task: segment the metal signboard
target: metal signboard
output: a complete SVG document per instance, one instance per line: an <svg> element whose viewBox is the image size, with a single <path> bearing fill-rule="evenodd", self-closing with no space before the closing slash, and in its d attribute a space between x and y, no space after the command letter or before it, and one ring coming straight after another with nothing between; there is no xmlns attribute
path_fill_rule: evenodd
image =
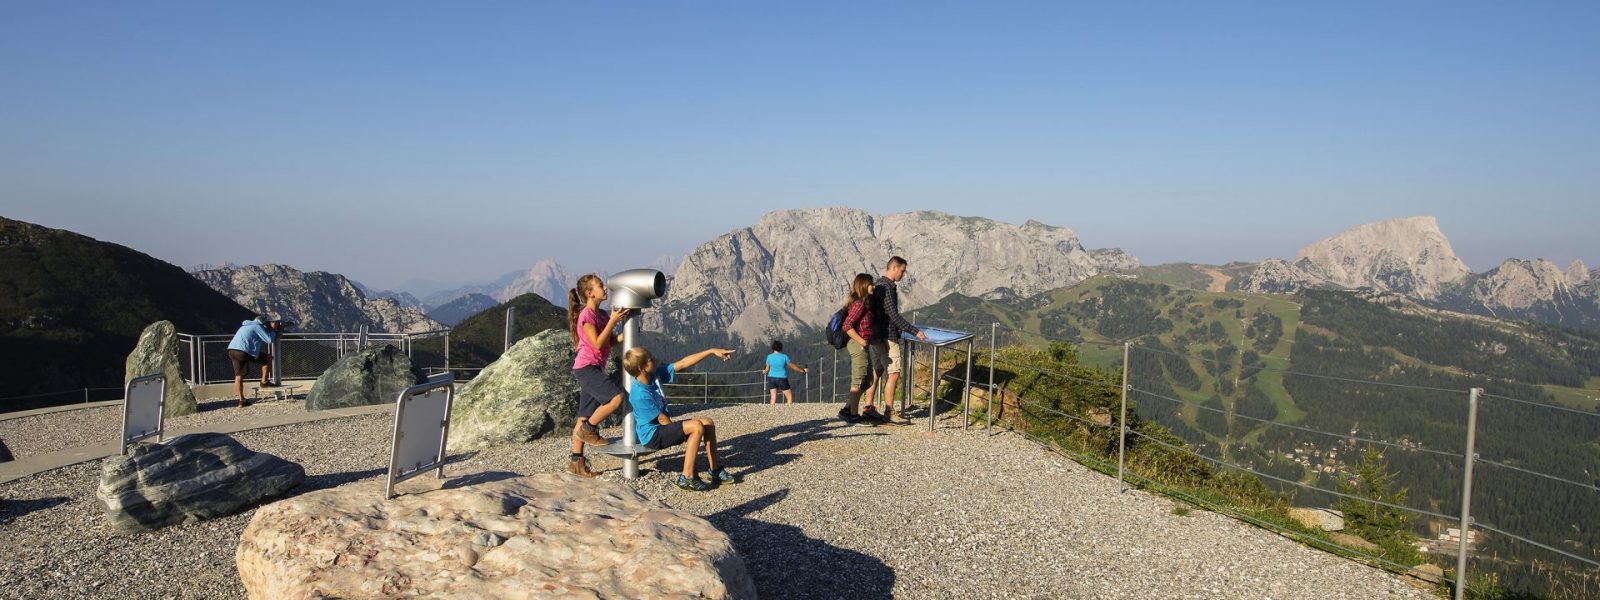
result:
<svg viewBox="0 0 1600 600"><path fill-rule="evenodd" d="M122 426L120 434L120 453L125 455L128 446L135 442L152 437L160 441L164 430L164 414L165 376L159 373L139 377L129 381L125 389Z"/></svg>
<svg viewBox="0 0 1600 600"><path fill-rule="evenodd" d="M436 470L437 477L443 476L450 413L454 392L453 376L430 378L429 382L408 388L398 395L392 441L391 459L384 498L393 498L395 484L431 470Z"/></svg>

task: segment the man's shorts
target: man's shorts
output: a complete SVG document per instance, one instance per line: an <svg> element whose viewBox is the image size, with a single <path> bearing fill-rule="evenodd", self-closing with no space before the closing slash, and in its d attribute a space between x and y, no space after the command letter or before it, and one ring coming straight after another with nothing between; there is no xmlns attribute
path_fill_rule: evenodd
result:
<svg viewBox="0 0 1600 600"><path fill-rule="evenodd" d="M654 434L651 441L644 446L654 450L661 450L684 443L688 439L684 430L682 421L673 421L667 425L659 427Z"/></svg>
<svg viewBox="0 0 1600 600"><path fill-rule="evenodd" d="M890 345L886 342L881 340L873 340L868 347L868 353L869 361L873 374L877 377L881 377L886 374L889 363L889 349Z"/></svg>
<svg viewBox="0 0 1600 600"><path fill-rule="evenodd" d="M593 415L599 407L619 395L623 393L616 380L608 375L598 366L588 366L572 370L572 372L580 387L578 411L578 416L585 419Z"/></svg>
<svg viewBox="0 0 1600 600"><path fill-rule="evenodd" d="M229 349L228 354L235 377L241 377L245 375L244 370L246 365L253 362L265 366L270 366L272 357L268 352L261 352L259 356L254 356L239 350L235 350Z"/></svg>
<svg viewBox="0 0 1600 600"><path fill-rule="evenodd" d="M775 390L789 391L791 389L789 379L786 377L767 377L766 382L767 382L766 389L770 391Z"/></svg>
<svg viewBox="0 0 1600 600"><path fill-rule="evenodd" d="M897 374L901 373L902 353L901 343L898 340L894 341L887 341L888 364L886 374Z"/></svg>

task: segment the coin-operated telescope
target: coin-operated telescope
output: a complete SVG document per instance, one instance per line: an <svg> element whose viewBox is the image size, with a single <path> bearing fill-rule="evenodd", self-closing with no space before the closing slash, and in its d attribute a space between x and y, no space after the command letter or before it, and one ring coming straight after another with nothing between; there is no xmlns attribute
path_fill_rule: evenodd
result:
<svg viewBox="0 0 1600 600"><path fill-rule="evenodd" d="M652 269L632 269L612 275L607 281L610 294L611 310L631 309L636 311L651 307L653 300L663 297L667 291L666 277L662 272ZM624 478L635 479L639 476L638 457L640 453L635 431L634 415L629 409L624 418L624 436L620 442L608 445L600 450L624 457ZM635 315L624 323L622 342L624 354L637 346L639 316ZM630 390L635 381L633 377L624 376L624 390Z"/></svg>
<svg viewBox="0 0 1600 600"><path fill-rule="evenodd" d="M663 297L667 290L666 276L661 272L653 269L632 269L611 276L608 280L610 291L610 302L613 309L620 308L641 309L651 307L652 300Z"/></svg>

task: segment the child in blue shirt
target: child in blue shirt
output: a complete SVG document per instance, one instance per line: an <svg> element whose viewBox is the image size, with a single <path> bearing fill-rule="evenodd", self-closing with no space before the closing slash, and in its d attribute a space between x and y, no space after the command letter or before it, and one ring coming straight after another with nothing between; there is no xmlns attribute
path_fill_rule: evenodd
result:
<svg viewBox="0 0 1600 600"><path fill-rule="evenodd" d="M807 369L797 364L794 364L788 356L782 352L783 346L781 341L774 340L771 345L772 352L766 359L766 365L763 370L766 376L767 388L770 397L769 404L775 404L779 389L783 392L787 405L793 403L793 394L788 378L787 369L792 368L802 373L808 373Z"/></svg>
<svg viewBox="0 0 1600 600"><path fill-rule="evenodd" d="M653 356L643 347L634 347L623 355L623 370L635 380L629 391L629 400L634 416L638 443L655 450L659 450L686 443L682 472L675 482L680 488L691 491L705 491L711 486L700 479L694 467L697 453L703 440L710 478L716 482L736 483L736 478L723 467L718 466L716 428L711 418L692 418L680 421L671 420L661 384L672 383L678 370L687 369L710 355L726 360L733 351L713 348L688 356L668 365L658 366Z"/></svg>

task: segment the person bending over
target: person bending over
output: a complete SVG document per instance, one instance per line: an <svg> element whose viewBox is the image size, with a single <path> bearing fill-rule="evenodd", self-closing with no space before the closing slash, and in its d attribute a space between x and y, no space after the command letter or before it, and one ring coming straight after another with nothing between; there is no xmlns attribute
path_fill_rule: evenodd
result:
<svg viewBox="0 0 1600 600"><path fill-rule="evenodd" d="M284 327L281 321L265 321L259 317L255 319L243 322L228 346L228 355L234 371L234 388L236 393L238 407L246 407L242 384L246 367L251 363L259 363L261 370L261 387L270 387L269 374L272 357L268 350Z"/></svg>
<svg viewBox="0 0 1600 600"><path fill-rule="evenodd" d="M686 491L703 491L711 487L700 479L695 469L696 456L703 445L709 477L717 483L736 483L736 478L718 463L716 426L711 418L692 418L679 421L673 421L661 385L672 382L677 371L689 368L710 355L726 360L733 351L714 348L690 355L670 364L659 366L649 351L641 347L634 347L623 355L623 369L634 380L628 396L635 418L635 427L638 443L655 451L686 443L682 471L675 484Z"/></svg>

